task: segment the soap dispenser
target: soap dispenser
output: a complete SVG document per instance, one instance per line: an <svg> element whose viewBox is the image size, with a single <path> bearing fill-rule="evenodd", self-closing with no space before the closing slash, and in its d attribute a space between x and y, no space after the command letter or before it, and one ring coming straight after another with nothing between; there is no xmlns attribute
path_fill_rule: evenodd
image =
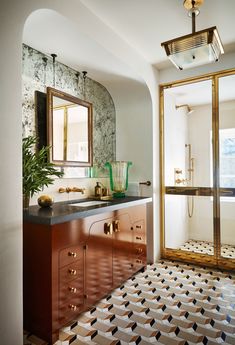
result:
<svg viewBox="0 0 235 345"><path fill-rule="evenodd" d="M99 182L96 182L95 191L95 196L97 197L101 197L102 195L102 188Z"/></svg>

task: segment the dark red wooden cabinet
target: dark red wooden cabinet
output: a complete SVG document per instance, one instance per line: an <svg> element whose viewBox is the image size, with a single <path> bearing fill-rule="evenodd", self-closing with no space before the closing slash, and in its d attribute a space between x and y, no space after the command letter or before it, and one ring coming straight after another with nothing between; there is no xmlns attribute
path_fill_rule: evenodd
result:
<svg viewBox="0 0 235 345"><path fill-rule="evenodd" d="M71 322L83 311L88 309L94 304L146 265L146 204L134 206L111 212L100 214L53 225L48 225L24 222L23 237L24 285L24 328L52 344L58 339L59 329Z"/></svg>

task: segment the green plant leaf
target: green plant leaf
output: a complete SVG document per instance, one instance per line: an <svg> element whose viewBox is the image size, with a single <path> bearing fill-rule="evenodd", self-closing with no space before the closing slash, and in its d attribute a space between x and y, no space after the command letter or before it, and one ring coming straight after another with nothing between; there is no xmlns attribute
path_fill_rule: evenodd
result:
<svg viewBox="0 0 235 345"><path fill-rule="evenodd" d="M23 160L22 169L22 175L23 193L32 197L36 193L41 191L45 186L47 187L54 183L54 177L59 177L59 178L63 176L63 172L56 170L53 164L48 161L50 147L46 146L42 147L38 152L36 150L37 138L33 136L29 136L23 139L22 144L22 156Z"/></svg>

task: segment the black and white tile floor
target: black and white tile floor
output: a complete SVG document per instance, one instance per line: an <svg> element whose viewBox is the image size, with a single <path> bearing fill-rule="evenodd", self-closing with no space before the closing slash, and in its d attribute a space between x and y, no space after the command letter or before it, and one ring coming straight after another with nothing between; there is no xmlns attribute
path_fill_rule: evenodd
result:
<svg viewBox="0 0 235 345"><path fill-rule="evenodd" d="M213 243L207 241L191 240L186 241L183 245L178 248L185 251L190 251L198 253L212 255L214 254L214 250ZM222 244L221 249L221 256L222 256L226 258L231 258L235 259L235 246L233 245L226 244Z"/></svg>
<svg viewBox="0 0 235 345"><path fill-rule="evenodd" d="M228 272L168 261L160 261L152 265L148 265L146 271L138 274L127 281L119 288L114 290L112 294L102 300L91 310L83 314L69 326L60 330L60 338L55 345L81 345L85 344L114 345L138 344L142 345L153 344L176 345L186 345L197 344L202 345L235 344L235 273ZM45 345L46 343L30 334L25 333L25 344Z"/></svg>

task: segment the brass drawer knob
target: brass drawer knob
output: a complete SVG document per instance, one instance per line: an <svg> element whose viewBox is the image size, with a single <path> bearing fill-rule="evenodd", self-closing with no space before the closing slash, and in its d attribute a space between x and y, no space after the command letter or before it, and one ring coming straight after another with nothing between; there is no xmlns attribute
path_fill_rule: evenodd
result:
<svg viewBox="0 0 235 345"><path fill-rule="evenodd" d="M113 224L111 223L104 223L104 233L107 235L112 235L113 229Z"/></svg>
<svg viewBox="0 0 235 345"><path fill-rule="evenodd" d="M143 253L143 249L141 248L137 248L136 250L137 254L139 254Z"/></svg>
<svg viewBox="0 0 235 345"><path fill-rule="evenodd" d="M68 254L68 256L71 256L75 258L77 255L77 254L78 253L74 252L69 251Z"/></svg>
<svg viewBox="0 0 235 345"><path fill-rule="evenodd" d="M74 287L69 287L69 291L73 293L76 293L77 291L78 290Z"/></svg>
<svg viewBox="0 0 235 345"><path fill-rule="evenodd" d="M77 306L72 304L70 304L69 307L71 310L76 311L77 310Z"/></svg>
<svg viewBox="0 0 235 345"><path fill-rule="evenodd" d="M136 240L142 240L142 237L136 236Z"/></svg>
<svg viewBox="0 0 235 345"><path fill-rule="evenodd" d="M69 269L68 272L69 270L70 275L76 275L77 273L77 271L73 269Z"/></svg>
<svg viewBox="0 0 235 345"><path fill-rule="evenodd" d="M119 222L120 221L117 220L113 221L113 228L114 232L120 232L120 229Z"/></svg>
<svg viewBox="0 0 235 345"><path fill-rule="evenodd" d="M142 225L136 225L137 230L138 229L142 229Z"/></svg>

